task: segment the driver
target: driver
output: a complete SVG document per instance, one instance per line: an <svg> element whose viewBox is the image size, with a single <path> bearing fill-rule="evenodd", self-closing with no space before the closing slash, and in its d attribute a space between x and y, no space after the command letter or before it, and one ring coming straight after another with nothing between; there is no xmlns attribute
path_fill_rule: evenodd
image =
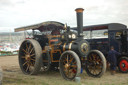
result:
<svg viewBox="0 0 128 85"><path fill-rule="evenodd" d="M58 30L54 30L50 33L53 35L60 35L60 31Z"/></svg>

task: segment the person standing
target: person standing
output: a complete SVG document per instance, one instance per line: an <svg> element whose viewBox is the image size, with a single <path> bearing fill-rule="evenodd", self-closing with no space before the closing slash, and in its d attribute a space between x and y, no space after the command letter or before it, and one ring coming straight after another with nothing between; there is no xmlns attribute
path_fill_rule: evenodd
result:
<svg viewBox="0 0 128 85"><path fill-rule="evenodd" d="M108 53L108 61L110 64L110 66L111 74L114 75L116 71L117 63L117 56L122 55L120 53L113 49L115 48L112 46L111 45L110 51Z"/></svg>

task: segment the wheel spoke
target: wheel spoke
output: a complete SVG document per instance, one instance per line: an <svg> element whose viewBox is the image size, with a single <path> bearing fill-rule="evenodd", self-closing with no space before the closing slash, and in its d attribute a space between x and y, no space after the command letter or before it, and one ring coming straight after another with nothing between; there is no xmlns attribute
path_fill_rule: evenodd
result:
<svg viewBox="0 0 128 85"><path fill-rule="evenodd" d="M93 60L95 60L96 56L96 54L92 54Z"/></svg>
<svg viewBox="0 0 128 85"><path fill-rule="evenodd" d="M34 53L29 56L34 56L36 54Z"/></svg>
<svg viewBox="0 0 128 85"><path fill-rule="evenodd" d="M76 61L75 61L71 64L76 64Z"/></svg>
<svg viewBox="0 0 128 85"><path fill-rule="evenodd" d="M31 46L31 45L30 43L28 50L28 52L30 52Z"/></svg>
<svg viewBox="0 0 128 85"><path fill-rule="evenodd" d="M26 50L22 49L27 55L28 52Z"/></svg>
<svg viewBox="0 0 128 85"><path fill-rule="evenodd" d="M26 50L29 54L27 42L26 44Z"/></svg>
<svg viewBox="0 0 128 85"><path fill-rule="evenodd" d="M75 65L70 65L70 67L77 68L77 66Z"/></svg>
<svg viewBox="0 0 128 85"><path fill-rule="evenodd" d="M68 61L67 60L67 58L66 56L64 60Z"/></svg>
<svg viewBox="0 0 128 85"><path fill-rule="evenodd" d="M102 61L101 60L101 59L98 55L96 58L97 63L98 62Z"/></svg>
<svg viewBox="0 0 128 85"><path fill-rule="evenodd" d="M31 57L35 59L37 57Z"/></svg>
<svg viewBox="0 0 128 85"><path fill-rule="evenodd" d="M69 65L73 60L74 58L72 57L69 61Z"/></svg>
<svg viewBox="0 0 128 85"><path fill-rule="evenodd" d="M94 62L92 60L88 60L90 62Z"/></svg>
<svg viewBox="0 0 128 85"><path fill-rule="evenodd" d="M88 69L92 69L92 66L88 66Z"/></svg>
<svg viewBox="0 0 128 85"><path fill-rule="evenodd" d="M34 48L32 48L30 52L31 55L31 51L32 52Z"/></svg>
<svg viewBox="0 0 128 85"><path fill-rule="evenodd" d="M70 69L70 77L73 77L74 75L73 69Z"/></svg>
<svg viewBox="0 0 128 85"><path fill-rule="evenodd" d="M26 72L29 70L30 66L29 64L26 69Z"/></svg>
<svg viewBox="0 0 128 85"><path fill-rule="evenodd" d="M72 71L74 69L76 70L77 66L76 66L76 61L72 62L74 58L70 55L70 58L69 58L69 55L67 53L66 60L63 61L67 61L67 63L66 62L64 62L64 64L68 64L69 66L67 69L65 68L66 71L65 71L65 73L68 78L72 78L76 74ZM72 63L72 64L71 64ZM71 64L71 65L70 64Z"/></svg>
<svg viewBox="0 0 128 85"><path fill-rule="evenodd" d="M95 70L95 75L99 74L98 73L96 69Z"/></svg>
<svg viewBox="0 0 128 85"><path fill-rule="evenodd" d="M35 59L30 59L33 61L35 61Z"/></svg>
<svg viewBox="0 0 128 85"><path fill-rule="evenodd" d="M69 58L67 54L67 64L68 62L68 58Z"/></svg>
<svg viewBox="0 0 128 85"><path fill-rule="evenodd" d="M23 66L29 62L26 61L23 65Z"/></svg>
<svg viewBox="0 0 128 85"><path fill-rule="evenodd" d="M66 64L66 61L63 61L63 64Z"/></svg>
<svg viewBox="0 0 128 85"><path fill-rule="evenodd" d="M93 61L92 56L91 57L90 55L88 60L91 62Z"/></svg>
<svg viewBox="0 0 128 85"><path fill-rule="evenodd" d="M94 67L93 71L94 75L96 73L96 69Z"/></svg>
<svg viewBox="0 0 128 85"><path fill-rule="evenodd" d="M101 61L101 59L98 59L97 62Z"/></svg>
<svg viewBox="0 0 128 85"><path fill-rule="evenodd" d="M32 63L31 61L30 66L34 66L34 62Z"/></svg>
<svg viewBox="0 0 128 85"><path fill-rule="evenodd" d="M96 66L97 69L101 69L102 67L99 65Z"/></svg>
<svg viewBox="0 0 128 85"><path fill-rule="evenodd" d="M70 72L69 74L69 68L68 71L68 78L69 76Z"/></svg>
<svg viewBox="0 0 128 85"><path fill-rule="evenodd" d="M103 66L103 63L101 62L99 62L99 66Z"/></svg>
<svg viewBox="0 0 128 85"><path fill-rule="evenodd" d="M90 71L90 73L93 69L93 67L92 66L88 66L88 68Z"/></svg>
<svg viewBox="0 0 128 85"><path fill-rule="evenodd" d="M68 78L68 71L65 72L65 73Z"/></svg>
<svg viewBox="0 0 128 85"><path fill-rule="evenodd" d="M25 56L20 57L23 58L25 58Z"/></svg>

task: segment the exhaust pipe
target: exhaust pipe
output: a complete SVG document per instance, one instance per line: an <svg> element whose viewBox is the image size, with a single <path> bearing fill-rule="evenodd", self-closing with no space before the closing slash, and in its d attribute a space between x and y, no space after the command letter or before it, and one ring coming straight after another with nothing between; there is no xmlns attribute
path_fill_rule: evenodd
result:
<svg viewBox="0 0 128 85"><path fill-rule="evenodd" d="M83 13L84 9L82 8L79 8L75 9L77 16L77 26L78 36L80 39L83 38Z"/></svg>

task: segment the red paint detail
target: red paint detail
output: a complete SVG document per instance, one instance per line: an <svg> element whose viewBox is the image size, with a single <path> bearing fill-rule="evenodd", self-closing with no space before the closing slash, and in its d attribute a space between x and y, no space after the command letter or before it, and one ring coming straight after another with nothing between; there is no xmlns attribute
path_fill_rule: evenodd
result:
<svg viewBox="0 0 128 85"><path fill-rule="evenodd" d="M119 66L120 67L122 71L127 71L128 69L128 64L127 60L124 59L120 61ZM125 66L123 68L123 63Z"/></svg>
<svg viewBox="0 0 128 85"><path fill-rule="evenodd" d="M28 39L33 39L31 38L25 38Z"/></svg>
<svg viewBox="0 0 128 85"><path fill-rule="evenodd" d="M73 71L71 72L76 73L76 70L74 69L71 70Z"/></svg>
<svg viewBox="0 0 128 85"><path fill-rule="evenodd" d="M101 26L93 26L85 27L84 26L83 31L87 31L96 30L101 30L108 29L108 26L103 25Z"/></svg>

